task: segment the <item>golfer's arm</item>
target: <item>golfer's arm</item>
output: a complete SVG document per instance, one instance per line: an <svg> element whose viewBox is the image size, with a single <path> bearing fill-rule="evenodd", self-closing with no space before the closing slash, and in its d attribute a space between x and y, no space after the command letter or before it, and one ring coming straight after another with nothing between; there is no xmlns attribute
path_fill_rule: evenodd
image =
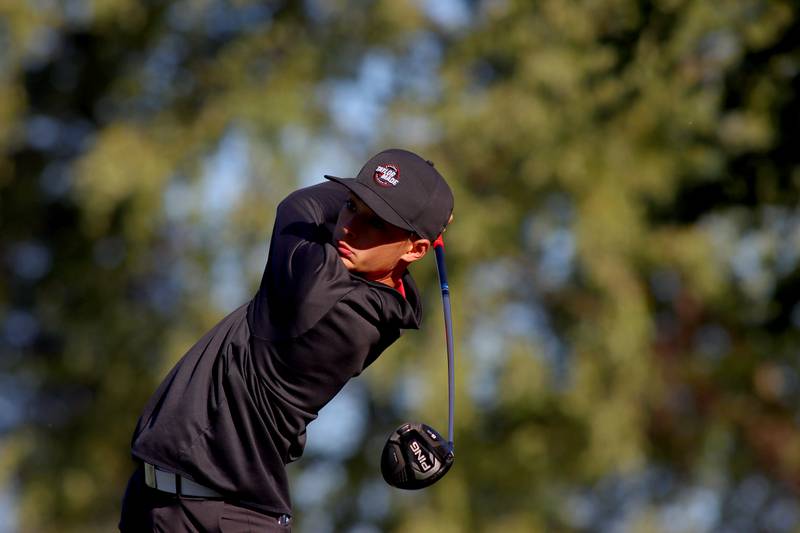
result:
<svg viewBox="0 0 800 533"><path fill-rule="evenodd" d="M314 227L319 229L309 234L312 238L324 230L330 232L335 224L340 210L347 198L347 193L343 187L333 182L326 182L295 191L280 203L277 209L275 226L273 236L279 238L284 235L288 235L292 239L304 234L302 225L309 225L306 229L310 230Z"/></svg>
<svg viewBox="0 0 800 533"><path fill-rule="evenodd" d="M300 334L313 324L342 296L341 291L347 288L347 283L341 283L343 277L348 275L330 242L332 230L339 211L346 199L346 193L336 183L327 183L295 191L279 204L268 253L268 261L258 290L251 303L249 314L254 335L266 338L275 338Z"/></svg>
<svg viewBox="0 0 800 533"><path fill-rule="evenodd" d="M332 231L339 212L347 197L344 188L331 182L300 189L291 194L279 204L269 250L268 262L258 295L268 293L277 296L284 301L298 302L309 295L315 285L325 282L337 274L331 264L335 251L330 244Z"/></svg>

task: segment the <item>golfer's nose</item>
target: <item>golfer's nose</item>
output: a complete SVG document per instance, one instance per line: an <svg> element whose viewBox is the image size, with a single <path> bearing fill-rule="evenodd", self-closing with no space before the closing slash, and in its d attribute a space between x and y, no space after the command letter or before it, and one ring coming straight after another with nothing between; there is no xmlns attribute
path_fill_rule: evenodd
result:
<svg viewBox="0 0 800 533"><path fill-rule="evenodd" d="M355 216L351 216L344 219L342 225L342 232L345 236L350 238L354 238L358 232L357 231L357 225L358 223Z"/></svg>

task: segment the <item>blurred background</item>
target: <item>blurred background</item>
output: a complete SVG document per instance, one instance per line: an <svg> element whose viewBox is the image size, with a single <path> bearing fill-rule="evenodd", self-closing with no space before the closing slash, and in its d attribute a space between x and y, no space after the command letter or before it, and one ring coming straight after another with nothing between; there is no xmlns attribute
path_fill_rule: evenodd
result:
<svg viewBox="0 0 800 533"><path fill-rule="evenodd" d="M447 234L457 353L456 466L430 490L412 494L389 488L379 476L379 454L387 434L405 420L420 420L446 431L446 368L441 309L433 259L414 268L428 309L423 330L409 332L335 399L310 426L306 455L290 467L298 533L455 532L800 532L800 5L794 0L304 0L0 0L0 533L115 531L124 485L133 468L128 441L141 408L169 368L202 333L253 294L264 266L275 206L291 189L322 181L322 174L354 175L369 156L386 147L407 147L433 160L456 192L455 222Z"/></svg>

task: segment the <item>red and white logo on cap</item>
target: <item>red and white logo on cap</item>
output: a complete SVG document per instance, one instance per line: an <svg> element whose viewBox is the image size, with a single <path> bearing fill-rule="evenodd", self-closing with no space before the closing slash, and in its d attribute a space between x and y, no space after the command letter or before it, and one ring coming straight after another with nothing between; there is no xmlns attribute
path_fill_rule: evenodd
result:
<svg viewBox="0 0 800 533"><path fill-rule="evenodd" d="M399 169L396 165L390 164L376 166L373 176L374 181L380 186L385 187L396 187L399 183Z"/></svg>

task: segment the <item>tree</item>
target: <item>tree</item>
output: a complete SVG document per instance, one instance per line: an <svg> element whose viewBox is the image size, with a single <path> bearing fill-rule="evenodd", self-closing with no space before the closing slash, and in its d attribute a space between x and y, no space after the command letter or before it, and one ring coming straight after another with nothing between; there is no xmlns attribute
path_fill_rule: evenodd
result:
<svg viewBox="0 0 800 533"><path fill-rule="evenodd" d="M263 267L274 205L293 187L320 179L321 171L354 172L363 160L385 146L404 145L432 159L456 190L456 222L446 236L456 318L458 375L456 464L445 479L421 495L390 491L378 477L377 459L384 435L409 416L443 427L446 389L438 300L431 263L417 267L428 309L424 331L409 334L368 370L330 411L350 432L348 453L328 449L311 432L308 455L292 468L300 531L344 530L356 526L387 531L604 531L622 523L635 530L791 530L799 523L796 425L800 218L797 213L798 13L792 2L753 0L734 2L604 0L600 2L258 2L247 0L160 3L117 0L55 4L0 3L6 53L0 64L0 206L2 233L0 404L13 398L15 407L0 417L4 474L17 485L23 531L108 531L115 523L124 482L132 468L126 448L139 409L169 367L206 328L252 293Z"/></svg>

